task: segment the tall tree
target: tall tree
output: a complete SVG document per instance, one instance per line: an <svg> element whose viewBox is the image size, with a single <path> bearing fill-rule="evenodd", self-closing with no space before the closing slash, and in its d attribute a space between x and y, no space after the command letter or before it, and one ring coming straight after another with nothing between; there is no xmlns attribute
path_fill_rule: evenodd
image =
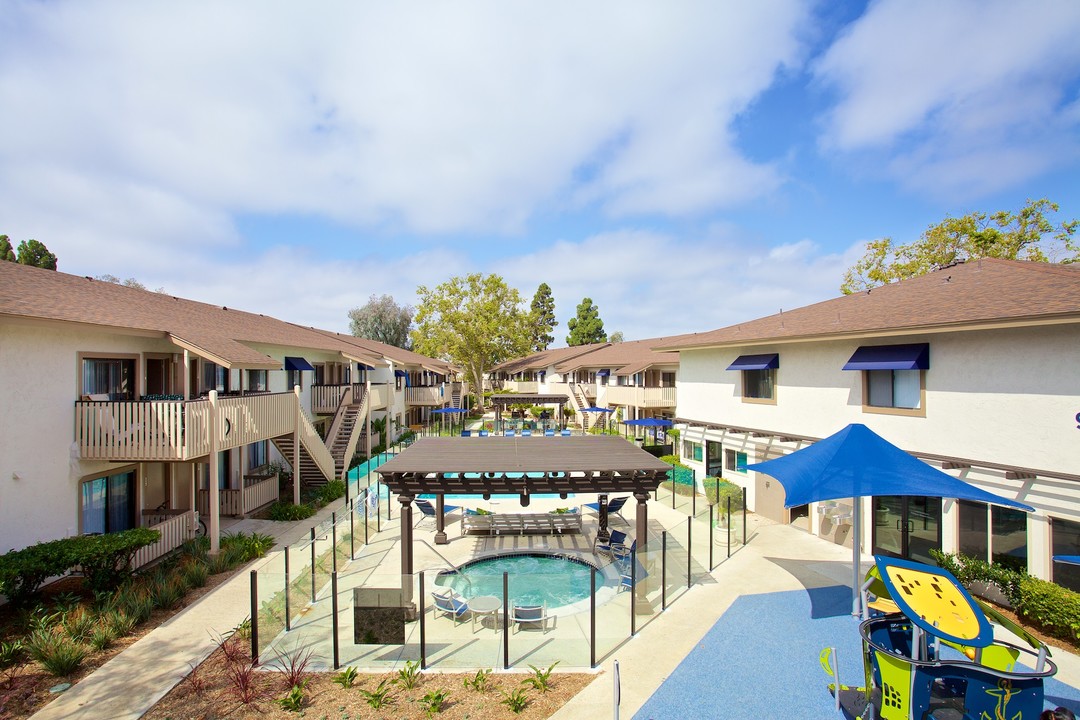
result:
<svg viewBox="0 0 1080 720"><path fill-rule="evenodd" d="M477 398L476 407L483 407L483 383L486 373L498 363L527 354L530 347L529 316L521 308L522 300L518 291L508 286L501 276L476 273L463 277L454 277L431 290L424 285L417 288L419 303L416 312L416 327L411 334L414 348L419 353L448 360L462 367Z"/></svg>
<svg viewBox="0 0 1080 720"><path fill-rule="evenodd" d="M624 335L622 331L615 331L609 336L608 341L614 344L624 342Z"/></svg>
<svg viewBox="0 0 1080 720"><path fill-rule="evenodd" d="M568 328L570 332L566 339L568 346L576 346L588 344L606 342L607 336L597 307L590 298L585 297L576 309L576 317L568 320Z"/></svg>
<svg viewBox="0 0 1080 720"><path fill-rule="evenodd" d="M409 348L409 335L415 310L409 305L398 305L390 294L377 297L373 294L364 306L348 311L351 333L355 336L374 340L402 348Z"/></svg>
<svg viewBox="0 0 1080 720"><path fill-rule="evenodd" d="M21 264L28 265L51 270L57 270L57 256L49 251L45 245L37 240L32 239L30 240L21 242L18 247L17 256L17 262Z"/></svg>
<svg viewBox="0 0 1080 720"><path fill-rule="evenodd" d="M546 283L540 283L531 304L529 320L531 325L532 343L532 350L538 352L546 350L555 339L551 333L558 323L555 317L555 305L550 286Z"/></svg>
<svg viewBox="0 0 1080 720"><path fill-rule="evenodd" d="M0 235L0 261L16 262L17 258L14 250L7 235Z"/></svg>
<svg viewBox="0 0 1080 720"><path fill-rule="evenodd" d="M925 230L918 240L906 245L895 246L889 237L870 242L863 257L845 272L841 292L850 294L892 282L928 273L959 261L991 257L1032 261L1072 263L1080 261L1080 248L1074 239L1080 220L1064 221L1056 224L1046 216L1059 211L1059 206L1045 198L1038 200L1030 200L1017 212L1001 211L991 214L976 212L957 218L949 217Z"/></svg>

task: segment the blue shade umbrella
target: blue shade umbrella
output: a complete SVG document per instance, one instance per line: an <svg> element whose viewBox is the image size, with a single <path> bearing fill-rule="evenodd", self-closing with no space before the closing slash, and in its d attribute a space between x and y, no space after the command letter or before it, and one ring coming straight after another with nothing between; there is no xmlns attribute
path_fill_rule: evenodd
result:
<svg viewBox="0 0 1080 720"><path fill-rule="evenodd" d="M586 408L582 408L580 412L598 412L609 413L614 412L614 408L602 408L594 406L591 406Z"/></svg>
<svg viewBox="0 0 1080 720"><path fill-rule="evenodd" d="M438 408L430 411L431 414L438 414L442 415L447 414L456 414L467 413L468 410L461 408L447 407L445 408ZM451 432L453 429L453 420L451 426Z"/></svg>
<svg viewBox="0 0 1080 720"><path fill-rule="evenodd" d="M673 423L671 420L649 417L651 418L645 418L633 420L626 420L622 421L625 425L645 427L660 427L667 428L672 427Z"/></svg>
<svg viewBox="0 0 1080 720"><path fill-rule="evenodd" d="M777 479L786 490L785 508L821 501L854 498L853 517L853 538L855 611L860 611L860 552L861 498L867 496L922 496L963 499L1006 506L1030 512L1034 510L1031 506L992 494L934 468L887 441L862 424L851 424L836 434L783 457L745 466L749 469L767 474Z"/></svg>

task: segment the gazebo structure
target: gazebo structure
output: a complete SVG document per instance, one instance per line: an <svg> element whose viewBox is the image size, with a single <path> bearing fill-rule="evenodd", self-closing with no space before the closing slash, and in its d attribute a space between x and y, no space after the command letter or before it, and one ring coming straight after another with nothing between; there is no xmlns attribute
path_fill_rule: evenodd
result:
<svg viewBox="0 0 1080 720"><path fill-rule="evenodd" d="M502 411L512 405L519 404L540 405L557 404L558 420L561 427L563 420L563 408L569 399L567 395L558 393L549 394L543 393L506 393L491 395L490 399L495 409L495 429L501 428Z"/></svg>
<svg viewBox="0 0 1080 720"><path fill-rule="evenodd" d="M401 503L401 570L403 577L413 574L413 527L412 502L419 494L434 494L436 498L436 543L445 544L444 494L475 494L487 498L495 494L518 494L526 507L531 494L608 493L632 493L637 500L636 517L636 536L639 550L646 546L649 496L668 476L671 466L617 436L579 436L550 438L495 437L482 439L466 438L423 438L375 470ZM606 530L606 509L602 504L600 528Z"/></svg>

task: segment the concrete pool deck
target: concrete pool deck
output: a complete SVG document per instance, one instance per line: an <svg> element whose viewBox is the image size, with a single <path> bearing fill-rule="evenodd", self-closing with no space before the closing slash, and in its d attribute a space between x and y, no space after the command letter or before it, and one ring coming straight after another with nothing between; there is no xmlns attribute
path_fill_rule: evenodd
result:
<svg viewBox="0 0 1080 720"><path fill-rule="evenodd" d="M622 682L621 712L628 718L638 711L740 596L850 584L851 550L806 533L750 515L748 544L726 558L722 546L715 546L717 567L699 583L678 593L665 612L654 614L628 639L629 613L627 592L616 595L598 618L598 626L608 622L612 629L599 632L602 645L597 678L553 717L561 719L609 717L612 707L612 664L619 659ZM138 718L215 648L212 636L226 633L249 615L249 575L245 570L154 630L37 713L34 718ZM501 668L502 633L486 625L473 632L469 621L455 626L449 618L433 618L427 617L427 646L446 645L428 653L434 670L454 670L460 664ZM531 631L511 634L511 659L517 664L545 665L560 659L560 670L588 667L587 614L546 633ZM455 563L484 552L542 546L590 556L595 524L586 523L587 531L580 535L484 538L458 535L456 523L448 526L451 542L437 551ZM367 585L400 585L400 558L397 546L397 506L394 517L352 567L342 571ZM330 517L326 508L316 517L298 526L255 520L238 521L226 529L274 534L280 543L268 561L277 562L283 543L297 540L312 522ZM683 529L687 515L666 505L663 493L660 502L650 503L650 524ZM1058 680L1080 687L1080 659L1055 647L1052 657L1059 667ZM350 658L348 643L342 642L341 663L384 668L401 658ZM445 565L433 548L417 542L416 570ZM744 660L770 666L778 648L746 647ZM318 601L304 622L329 624L328 601ZM695 563L707 565L707 543L695 543ZM420 528L416 537L433 544L433 530ZM546 508L537 501L527 510L541 512ZM823 674L813 691L825 692ZM740 717L735 709L727 708L726 717ZM741 659L717 658L717 664ZM250 567L262 566L268 560L259 560ZM572 504L591 500L580 496ZM327 630L306 636L329 635ZM555 501L553 505L566 506L567 501Z"/></svg>

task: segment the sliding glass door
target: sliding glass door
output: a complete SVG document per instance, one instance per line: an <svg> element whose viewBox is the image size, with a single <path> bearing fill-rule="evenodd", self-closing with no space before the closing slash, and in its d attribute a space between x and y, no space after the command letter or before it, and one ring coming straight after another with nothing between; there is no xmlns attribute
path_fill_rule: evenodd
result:
<svg viewBox="0 0 1080 720"><path fill-rule="evenodd" d="M875 496L873 500L873 553L904 558L926 563L934 563L928 551L941 548L941 498L914 496Z"/></svg>

